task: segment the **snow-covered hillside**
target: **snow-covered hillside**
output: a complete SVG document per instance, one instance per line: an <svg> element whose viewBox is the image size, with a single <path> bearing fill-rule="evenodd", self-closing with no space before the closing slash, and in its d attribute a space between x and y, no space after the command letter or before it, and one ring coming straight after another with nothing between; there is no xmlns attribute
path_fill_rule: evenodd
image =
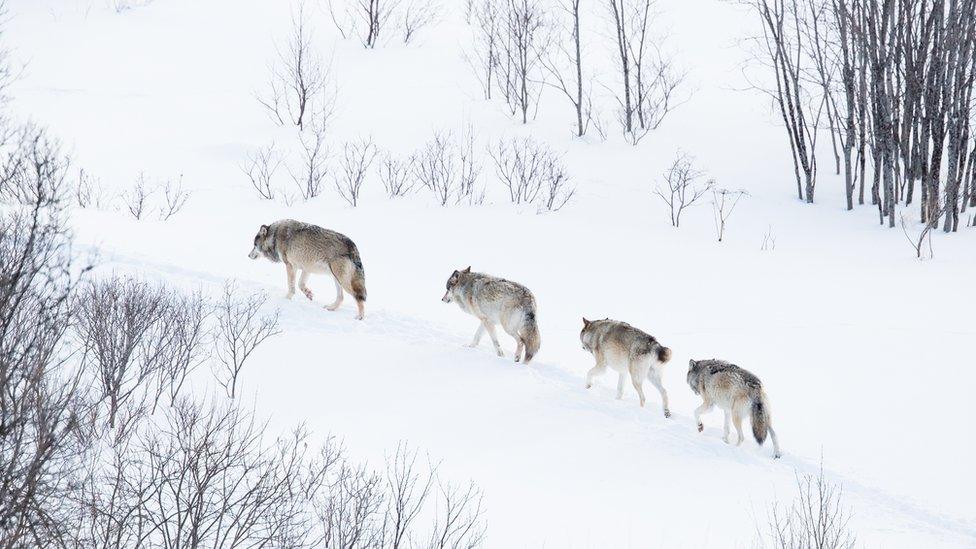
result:
<svg viewBox="0 0 976 549"><path fill-rule="evenodd" d="M114 207L78 209L71 214L78 253L96 253L99 273L124 272L216 294L226 279L271 295L285 332L261 346L243 374L243 398L278 431L304 421L315 433L338 435L355 456L377 462L402 439L431 453L454 480L474 480L485 492L490 547L751 547L773 501L793 498L796 474L816 472L821 459L829 479L842 485L860 547L976 547L976 428L973 312L957 305L976 269L976 230L934 237L935 259L918 262L900 230L877 227L871 206L844 212L842 179L824 174L815 206L796 201L790 160L766 98L741 90L742 38L753 24L747 13L726 2L668 0L658 4L673 44L698 91L636 148L620 139L611 121L608 140L572 138L571 116L558 98L545 101L535 120L524 126L496 102L486 102L462 52L470 36L455 0L445 2L445 18L411 46L390 45L372 50L338 38L325 9L312 10L317 45L332 61L338 87L331 144L371 136L380 147L403 155L417 149L437 130L475 129L479 152L502 136L529 135L562 152L577 193L564 209L550 214L508 204L485 159L485 205L440 207L422 193L390 201L376 179L367 180L359 207L346 206L331 187L314 200L288 203L259 199L239 167L250 152L273 141L295 161L298 130L273 124L255 98L266 86L269 65L289 26L287 2L248 0L162 0L118 13L101 0L11 0L4 42L25 71L11 89L13 110L46 126L67 145L76 164L100 179L107 193L128 190L141 171L152 180L181 178L192 194L184 210L167 221L137 219ZM352 237L362 253L369 292L366 320L358 323L351 298L336 312L327 312L334 284L322 275L309 280L316 301L286 300L284 267L246 257L259 225L288 217L322 225ZM439 299L452 270L468 266L526 284L537 298L543 348L529 366L512 363L513 341L501 335L507 358L495 358L488 343L466 349L477 322ZM721 412L711 412L702 435L695 428L692 412L700 402L684 381L689 359L730 359L758 375L766 386L784 455L779 461L749 439L739 448L721 442ZM609 374L588 392L582 382L593 360L578 341L582 317L622 319L652 334L675 352L664 373L674 416L664 419L653 388L643 410L629 386L622 401L613 400L615 378ZM677 149L690 152L718 183L750 192L733 214L725 241L716 243L709 205L694 206L675 230L652 188ZM768 232L775 236L775 249L760 249ZM211 390L203 378L193 388Z"/></svg>

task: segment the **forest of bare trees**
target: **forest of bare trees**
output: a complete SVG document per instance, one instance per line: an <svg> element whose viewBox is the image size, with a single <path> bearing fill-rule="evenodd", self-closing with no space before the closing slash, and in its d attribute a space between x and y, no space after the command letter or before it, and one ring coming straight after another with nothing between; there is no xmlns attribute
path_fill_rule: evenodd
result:
<svg viewBox="0 0 976 549"><path fill-rule="evenodd" d="M770 78L753 85L769 94L778 109L794 163L797 194L802 201L814 202L818 173L818 135L830 140L831 168L844 176L847 210L868 201L877 211L879 223L895 228L898 208L916 207L925 227L951 232L958 230L961 215L976 205L976 142L970 134L974 116L974 77L976 73L976 0L746 0L762 22L763 34L755 40L756 59L769 70Z"/></svg>

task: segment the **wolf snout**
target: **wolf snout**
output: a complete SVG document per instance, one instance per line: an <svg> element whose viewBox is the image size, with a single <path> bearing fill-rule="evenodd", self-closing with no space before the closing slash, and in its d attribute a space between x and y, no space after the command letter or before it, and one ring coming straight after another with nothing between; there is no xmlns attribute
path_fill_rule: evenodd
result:
<svg viewBox="0 0 976 549"><path fill-rule="evenodd" d="M257 252L253 251L249 252L248 257L253 260L253 259L257 259L258 255Z"/></svg>
<svg viewBox="0 0 976 549"><path fill-rule="evenodd" d="M442 298L442 302L446 303L450 303L451 302L451 298L448 292Z"/></svg>

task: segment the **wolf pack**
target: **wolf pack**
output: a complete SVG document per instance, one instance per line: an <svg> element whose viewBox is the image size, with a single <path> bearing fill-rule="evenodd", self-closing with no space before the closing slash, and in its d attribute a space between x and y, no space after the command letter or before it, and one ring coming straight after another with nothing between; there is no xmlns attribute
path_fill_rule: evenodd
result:
<svg viewBox="0 0 976 549"><path fill-rule="evenodd" d="M261 226L254 238L250 259L263 258L285 265L287 278L287 298L293 297L297 275L298 287L310 301L315 297L307 285L309 274L330 274L335 282L336 298L326 309L333 311L340 307L346 292L356 300L359 321L364 319L366 298L365 273L358 249L353 241L345 235L313 224L288 219ZM498 356L505 356L495 331L498 325L516 341L515 362L529 363L539 350L541 339L536 316L536 301L531 291L521 284L484 273L474 272L468 267L453 272L447 280L443 303L456 303L461 310L478 319L479 324L469 347L477 347L486 332ZM671 417L667 392L662 381L665 366L671 359L672 351L652 336L626 322L608 319L594 320L583 318L580 339L583 349L592 354L596 364L586 373L585 387L591 388L595 377L602 375L610 368L618 374L616 398L622 399L628 377L637 394L641 408L645 406L644 380L649 381L659 391L665 418ZM738 446L744 441L742 419L749 415L754 439L762 446L767 436L772 440L775 458L782 457L777 438L772 426L768 400L759 377L736 365L719 359L692 360L689 364L686 380L692 391L703 399L694 414L698 432L704 431L702 416L717 405L724 413L723 442L731 444L730 426L735 426Z"/></svg>

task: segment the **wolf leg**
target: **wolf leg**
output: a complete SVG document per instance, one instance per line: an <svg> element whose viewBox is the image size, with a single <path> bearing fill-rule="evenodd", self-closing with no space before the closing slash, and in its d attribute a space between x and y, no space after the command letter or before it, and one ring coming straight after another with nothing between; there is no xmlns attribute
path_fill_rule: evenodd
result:
<svg viewBox="0 0 976 549"><path fill-rule="evenodd" d="M286 263L286 267L287 285L288 290L286 295L286 299L291 299L295 292L295 269L290 263Z"/></svg>
<svg viewBox="0 0 976 549"><path fill-rule="evenodd" d="M631 365L630 370L630 374L632 383L639 396L640 405L643 409L646 400L642 384L642 373L635 365Z"/></svg>
<svg viewBox="0 0 976 549"><path fill-rule="evenodd" d="M623 372L618 372L618 379L616 397L617 400L621 400L623 398L624 386L625 388L626 374Z"/></svg>
<svg viewBox="0 0 976 549"><path fill-rule="evenodd" d="M474 348L479 345L485 330L483 324L479 324L473 339L471 343L467 347Z"/></svg>
<svg viewBox="0 0 976 549"><path fill-rule="evenodd" d="M496 352L499 357L503 357L504 355L497 337L497 335L494 324L486 320L483 323L483 324L491 339L494 346Z"/></svg>
<svg viewBox="0 0 976 549"><path fill-rule="evenodd" d="M703 403L696 409L694 414L697 426L699 432L703 432L704 427L701 418L702 414L706 413L712 409L712 403L706 400L703 400Z"/></svg>
<svg viewBox="0 0 976 549"><path fill-rule="evenodd" d="M724 416L723 436L722 440L729 445L730 441L729 437L730 435L730 428L731 410L723 410Z"/></svg>
<svg viewBox="0 0 976 549"><path fill-rule="evenodd" d="M768 425L767 421L767 429L774 448L774 458L779 459L782 455L781 451L778 443L778 439L772 427Z"/></svg>
<svg viewBox="0 0 976 549"><path fill-rule="evenodd" d="M299 288L310 301L313 300L313 295L312 291L308 288L306 284L310 273L306 270L302 270L299 280Z"/></svg>
<svg viewBox="0 0 976 549"><path fill-rule="evenodd" d="M343 301L344 295L343 289L339 282L338 278L333 275L333 279L335 283L336 291L336 297L334 302L326 307L328 310L333 311L337 310L341 305Z"/></svg>
<svg viewBox="0 0 976 549"><path fill-rule="evenodd" d="M744 439L742 428L742 416L738 408L734 408L732 411L732 420L736 430L738 439L736 444L737 446L741 445Z"/></svg>
<svg viewBox="0 0 976 549"><path fill-rule="evenodd" d="M661 396L663 404L663 410L665 418L670 418L671 414L669 408L669 403L668 396L659 374L652 368L648 377L651 382L658 390Z"/></svg>
<svg viewBox="0 0 976 549"><path fill-rule="evenodd" d="M515 362L517 363L521 361L522 356L524 348L524 345L522 340L516 336L517 344L515 355Z"/></svg>
<svg viewBox="0 0 976 549"><path fill-rule="evenodd" d="M588 389L592 387L593 379L598 375L602 375L606 369L606 365L604 357L601 354L595 353L596 363L594 367L587 372L585 387Z"/></svg>

